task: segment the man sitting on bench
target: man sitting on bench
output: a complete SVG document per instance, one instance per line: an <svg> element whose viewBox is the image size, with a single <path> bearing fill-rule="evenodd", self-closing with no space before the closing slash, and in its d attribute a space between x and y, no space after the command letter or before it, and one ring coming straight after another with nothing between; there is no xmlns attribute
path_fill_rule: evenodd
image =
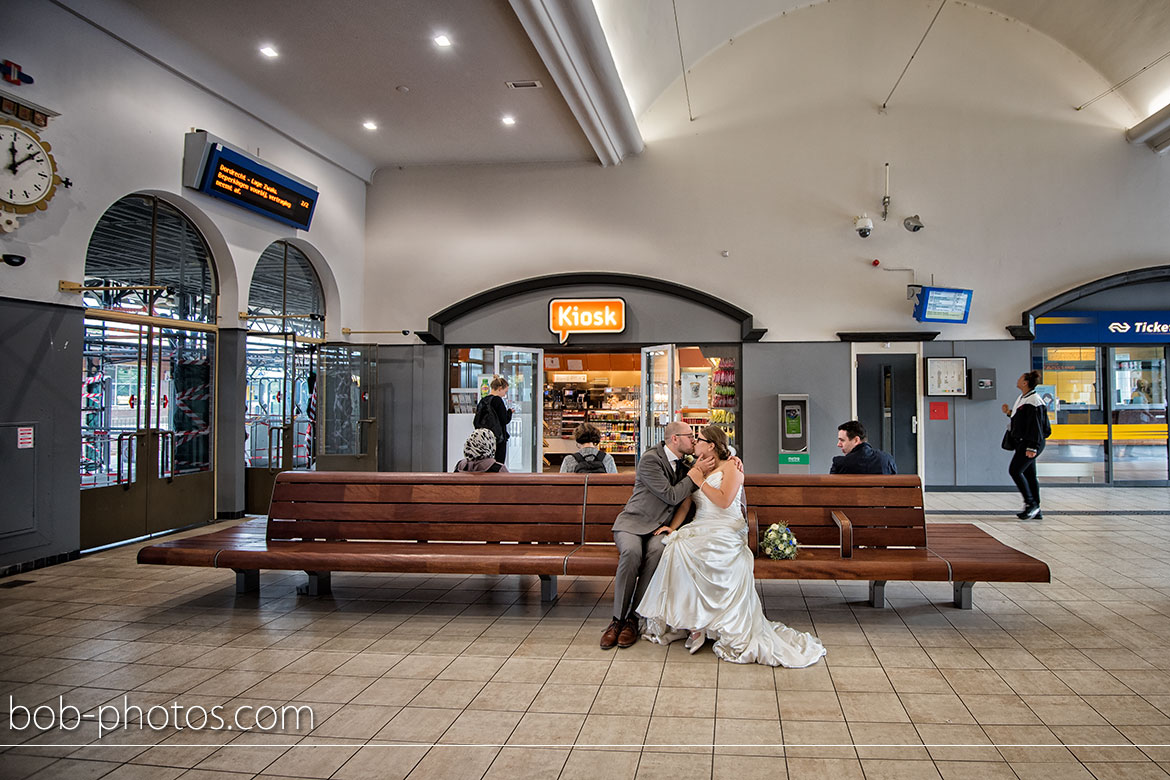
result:
<svg viewBox="0 0 1170 780"><path fill-rule="evenodd" d="M837 445L844 454L833 458L830 474L897 474L895 461L888 453L874 448L866 441L866 430L861 422L855 420L843 423L838 426Z"/></svg>

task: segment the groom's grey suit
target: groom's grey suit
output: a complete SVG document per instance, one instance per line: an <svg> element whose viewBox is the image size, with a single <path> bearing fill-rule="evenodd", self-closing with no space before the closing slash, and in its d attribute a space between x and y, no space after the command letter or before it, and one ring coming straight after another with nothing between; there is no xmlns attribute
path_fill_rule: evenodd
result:
<svg viewBox="0 0 1170 780"><path fill-rule="evenodd" d="M693 492L696 486L683 469L681 476L671 463L664 443L659 443L642 455L637 466L633 493L612 527L614 538L619 551L619 560L614 587L614 616L619 619L631 617L653 575L663 550L662 542L652 533L663 525L669 524L675 508Z"/></svg>

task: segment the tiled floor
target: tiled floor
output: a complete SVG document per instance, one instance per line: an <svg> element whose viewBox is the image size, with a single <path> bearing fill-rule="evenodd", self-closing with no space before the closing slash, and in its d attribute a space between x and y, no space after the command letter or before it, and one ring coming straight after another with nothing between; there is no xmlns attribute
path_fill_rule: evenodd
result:
<svg viewBox="0 0 1170 780"><path fill-rule="evenodd" d="M264 573L262 597L235 597L231 572L135 565L132 547L13 577L33 582L0 592L0 743L18 745L0 752L0 778L231 779L259 776L315 778L771 778L1118 779L1168 777L1170 758L1170 489L1044 489L1045 519L1024 524L1010 515L1019 500L1004 493L929 493L930 520L973 522L1051 564L1054 581L1044 585L976 585L974 611L949 607L949 585L891 583L885 611L865 607L866 583L761 582L768 615L820 636L830 653L811 669L790 670L720 663L707 648L695 656L643 642L628 650L600 651L596 642L610 615L607 578L561 578L559 602L542 607L536 578L335 574L333 598L297 597L295 587L304 574ZM313 708L314 723L268 731L175 729L173 719L159 730L111 728L100 738L93 718L72 731L23 729L23 714L8 722L10 700L21 706L63 703L87 714L127 699L144 711L178 702L199 726L198 708L302 704Z"/></svg>

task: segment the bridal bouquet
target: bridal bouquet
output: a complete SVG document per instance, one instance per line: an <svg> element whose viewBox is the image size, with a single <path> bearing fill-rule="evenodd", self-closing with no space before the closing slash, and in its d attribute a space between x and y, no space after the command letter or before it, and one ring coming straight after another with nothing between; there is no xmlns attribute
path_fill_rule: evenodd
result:
<svg viewBox="0 0 1170 780"><path fill-rule="evenodd" d="M765 531L762 542L762 550L769 558L781 560L786 559L794 559L797 555L798 550L796 537L785 524L776 523L769 526Z"/></svg>

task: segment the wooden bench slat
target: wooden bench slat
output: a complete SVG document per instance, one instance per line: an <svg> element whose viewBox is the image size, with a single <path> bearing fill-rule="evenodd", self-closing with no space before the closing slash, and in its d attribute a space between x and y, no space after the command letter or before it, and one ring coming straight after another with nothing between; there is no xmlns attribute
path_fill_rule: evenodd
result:
<svg viewBox="0 0 1170 780"><path fill-rule="evenodd" d="M521 522L509 524L501 523L475 522L474 539L469 539L466 517L462 523L435 523L294 521L274 520L269 524L268 539L386 540L471 541L499 542L512 541L580 543L580 523L560 524Z"/></svg>
<svg viewBox="0 0 1170 780"><path fill-rule="evenodd" d="M518 518L518 509L523 508L525 518L531 515L539 518L541 523L567 523L580 526L582 513L580 503L575 506L567 506L529 503L525 504L485 504L471 508L463 505L395 504L352 502L334 504L314 502L297 502L273 501L270 510L270 517L282 521L316 520L449 523L453 524L527 522Z"/></svg>

